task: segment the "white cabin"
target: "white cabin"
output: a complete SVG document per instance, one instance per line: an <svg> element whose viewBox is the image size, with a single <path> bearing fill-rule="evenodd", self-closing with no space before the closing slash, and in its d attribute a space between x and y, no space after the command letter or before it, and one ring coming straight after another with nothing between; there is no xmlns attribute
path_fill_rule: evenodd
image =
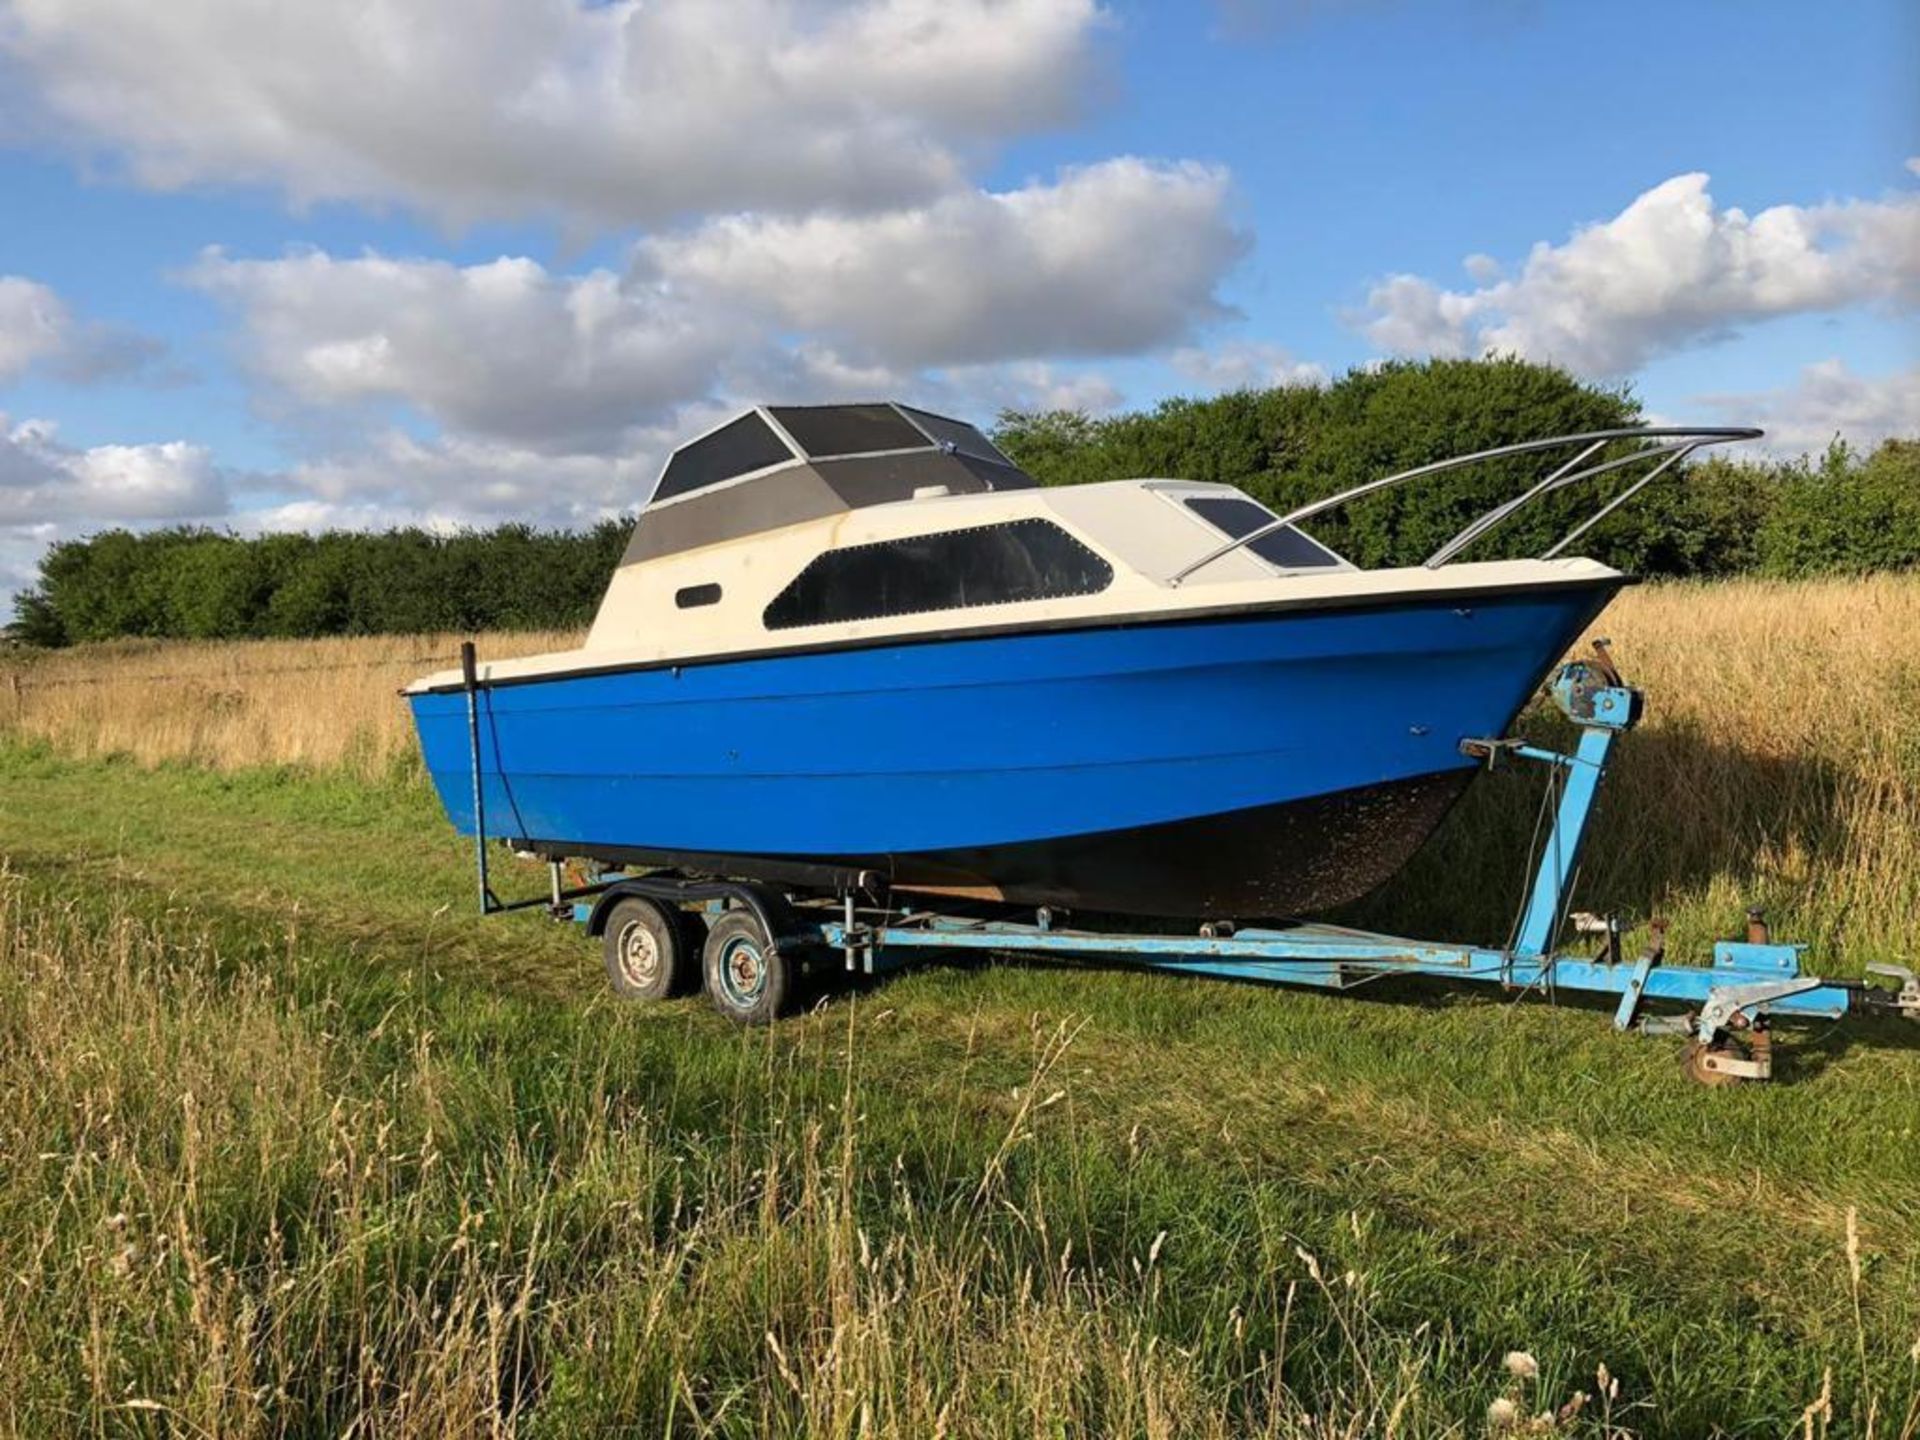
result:
<svg viewBox="0 0 1920 1440"><path fill-rule="evenodd" d="M680 446L665 465L581 650L484 664L482 679L503 680L916 638L1378 600L1452 590L1473 591L1613 573L1588 560L1516 561L1363 572L1297 528L1283 527L1206 559L1278 518L1233 486L1171 479L1137 479L1059 488L1042 488L971 425L906 406L883 404L757 407ZM417 680L410 691L458 685L457 671Z"/></svg>

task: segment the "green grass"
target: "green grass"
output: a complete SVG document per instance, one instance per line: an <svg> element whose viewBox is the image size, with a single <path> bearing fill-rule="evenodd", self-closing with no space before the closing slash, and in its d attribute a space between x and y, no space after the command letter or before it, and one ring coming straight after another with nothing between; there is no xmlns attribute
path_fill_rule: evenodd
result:
<svg viewBox="0 0 1920 1440"><path fill-rule="evenodd" d="M634 1009L607 1000L591 944L532 916L474 919L467 855L424 790L282 774L151 770L0 748L0 1051L10 1083L0 1116L0 1423L15 1433L402 1433L903 1434L1481 1433L1489 1401L1518 1389L1533 1411L1566 1402L1604 1363L1621 1388L1609 1422L1597 1402L1563 1429L1679 1435L1788 1433L1831 1377L1834 1434L1911 1435L1920 1376L1920 1055L1911 1025L1797 1030L1782 1040L1776 1085L1703 1092L1680 1077L1673 1042L1616 1036L1603 1013L1410 987L1335 998L1172 977L1009 965L921 969L762 1033L736 1032L698 1000ZM1539 1358L1538 1381L1511 1381L1500 1357L1519 1348Z"/></svg>

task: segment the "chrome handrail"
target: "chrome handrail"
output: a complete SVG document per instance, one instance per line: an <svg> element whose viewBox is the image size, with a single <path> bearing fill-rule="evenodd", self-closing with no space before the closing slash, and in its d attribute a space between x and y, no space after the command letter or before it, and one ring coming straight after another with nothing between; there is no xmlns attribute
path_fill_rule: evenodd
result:
<svg viewBox="0 0 1920 1440"><path fill-rule="evenodd" d="M1662 462L1636 480L1538 558L1550 559L1678 461L1703 446L1760 438L1765 431L1751 427L1637 427L1589 432L1506 445L1430 463L1364 483L1297 508L1208 552L1170 577L1172 587L1221 558L1282 529L1353 500L1423 477L1496 459L1580 445L1588 447L1514 500L1505 501L1474 519L1423 563L1436 569L1537 497L1628 465L1658 459ZM1582 469L1576 469L1611 441L1629 439L1674 441Z"/></svg>
<svg viewBox="0 0 1920 1440"><path fill-rule="evenodd" d="M1437 568L1473 543L1538 495L1548 493L1596 476L1665 456L1671 457L1623 493L1631 494L1674 461L1696 448L1700 442L1687 440L1639 451L1568 474L1566 467L1526 492L1516 501L1508 501L1471 522L1423 562L1427 568ZM1607 442L1601 441L1582 452L1570 465L1576 465Z"/></svg>

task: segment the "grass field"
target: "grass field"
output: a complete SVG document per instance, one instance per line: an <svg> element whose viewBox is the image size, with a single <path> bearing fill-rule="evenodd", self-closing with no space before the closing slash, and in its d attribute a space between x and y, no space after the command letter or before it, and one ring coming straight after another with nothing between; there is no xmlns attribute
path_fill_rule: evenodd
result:
<svg viewBox="0 0 1920 1440"><path fill-rule="evenodd" d="M1164 977L998 965L917 971L764 1032L734 1032L696 1000L634 1010L606 999L590 945L534 918L472 919L467 858L409 760L392 687L449 645L428 639L58 655L0 677L0 1217L0 1424L13 1434L1482 1435L1503 1399L1539 1434L1920 1434L1920 1037L1899 1023L1790 1032L1774 1086L1703 1092L1682 1082L1672 1042L1615 1036L1601 1013L1410 988L1342 1000ZM1920 876L1920 584L1650 588L1625 596L1606 626L1652 714L1628 745L1586 873L1589 897L1674 916L1677 944L1733 930L1750 898L1843 975L1874 958L1914 958ZM1366 918L1426 933L1499 938L1515 898L1535 793L1524 776L1493 776ZM1538 1361L1530 1379L1502 1368L1516 1349Z"/></svg>

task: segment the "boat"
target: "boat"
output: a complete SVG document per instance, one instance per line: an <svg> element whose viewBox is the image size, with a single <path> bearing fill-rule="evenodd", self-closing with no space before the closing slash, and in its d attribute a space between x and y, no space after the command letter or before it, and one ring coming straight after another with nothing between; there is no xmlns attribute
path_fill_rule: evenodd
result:
<svg viewBox="0 0 1920 1440"><path fill-rule="evenodd" d="M865 890L1141 916L1238 919L1306 916L1362 897L1404 865L1482 768L1469 742L1505 736L1538 686L1629 577L1561 549L1693 448L1757 431L1650 428L1528 441L1387 476L1280 515L1231 485L1159 477L1042 488L972 425L902 403L755 407L686 442L668 458L580 648L429 674L406 687L427 768L453 825L547 859L610 869L756 880L815 895ZM1577 451L1521 495L1478 518L1421 566L1363 570L1301 527L1331 506L1467 463ZM1537 559L1458 561L1459 552L1538 496L1633 463L1645 471L1554 550Z"/></svg>

